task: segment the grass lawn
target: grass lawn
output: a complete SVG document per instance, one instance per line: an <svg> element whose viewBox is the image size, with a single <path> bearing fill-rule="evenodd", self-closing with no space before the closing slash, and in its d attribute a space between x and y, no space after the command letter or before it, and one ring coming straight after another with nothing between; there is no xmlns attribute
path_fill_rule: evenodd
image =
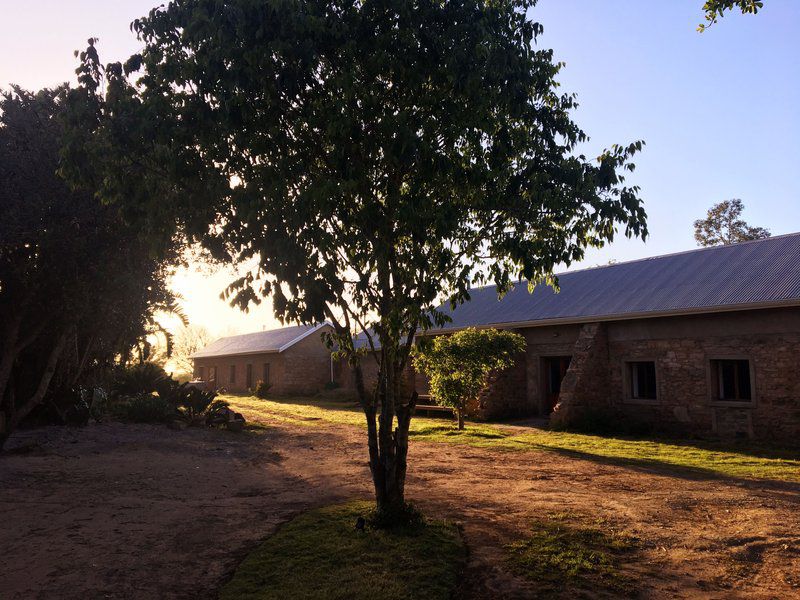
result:
<svg viewBox="0 0 800 600"><path fill-rule="evenodd" d="M699 475L800 482L800 451L744 441L733 443L691 440L621 438L552 431L532 427L527 429L497 425L468 423L466 430L459 431L442 419L413 418L410 435L416 440L430 442L464 444L472 446L511 451L538 450L556 452L585 459L650 469L674 469ZM365 422L360 409L351 403L305 398L263 400L253 397L223 396L252 423L257 425L277 420L310 427L331 423L364 426Z"/></svg>
<svg viewBox="0 0 800 600"><path fill-rule="evenodd" d="M602 521L586 524L576 515L563 513L550 515L546 518L532 521L530 535L507 546L507 563L511 571L518 575L535 581L544 587L559 588L569 585L613 592L617 595L632 595L635 591L632 578L621 573L620 565L630 559L629 555L636 549L636 542L632 537L611 528Z"/></svg>
<svg viewBox="0 0 800 600"><path fill-rule="evenodd" d="M362 532L356 530L354 525L358 516L366 515L374 507L372 502L355 502L327 507L302 514L283 526L245 559L220 593L221 600L258 599L340 599L367 600L378 598L389 600L412 599L444 600L451 598L466 559L466 549L455 525L444 522L433 522L418 526L387 531L368 529Z"/></svg>

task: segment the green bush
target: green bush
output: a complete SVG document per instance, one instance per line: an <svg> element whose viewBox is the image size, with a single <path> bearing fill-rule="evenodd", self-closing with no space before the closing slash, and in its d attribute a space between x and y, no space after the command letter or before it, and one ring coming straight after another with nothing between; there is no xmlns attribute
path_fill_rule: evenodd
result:
<svg viewBox="0 0 800 600"><path fill-rule="evenodd" d="M112 397L132 397L155 392L167 382L171 380L163 368L153 363L145 363L129 366L119 367L114 374L111 383L110 389Z"/></svg>
<svg viewBox="0 0 800 600"><path fill-rule="evenodd" d="M160 396L153 394L141 394L124 398L114 404L113 409L113 413L122 420L137 423L165 423L175 416L175 406Z"/></svg>
<svg viewBox="0 0 800 600"><path fill-rule="evenodd" d="M256 397L263 399L267 399L269 396L269 390L273 387L269 383L259 380L253 389L253 392Z"/></svg>
<svg viewBox="0 0 800 600"><path fill-rule="evenodd" d="M138 366L118 370L114 383L114 393L113 414L123 420L141 423L154 423L181 420L190 425L200 426L205 425L210 426L225 423L230 420L228 403L222 400L216 400L216 392L206 391L185 383L180 383L169 376L158 366L146 363Z"/></svg>

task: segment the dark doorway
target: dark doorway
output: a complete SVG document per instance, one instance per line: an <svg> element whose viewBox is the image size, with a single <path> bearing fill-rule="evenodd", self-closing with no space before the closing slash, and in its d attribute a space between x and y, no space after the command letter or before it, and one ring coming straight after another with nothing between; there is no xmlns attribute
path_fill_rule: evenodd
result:
<svg viewBox="0 0 800 600"><path fill-rule="evenodd" d="M570 364L571 356L558 356L554 357L543 357L542 364L544 396L544 407L546 415L551 413L558 402L561 390L561 384Z"/></svg>

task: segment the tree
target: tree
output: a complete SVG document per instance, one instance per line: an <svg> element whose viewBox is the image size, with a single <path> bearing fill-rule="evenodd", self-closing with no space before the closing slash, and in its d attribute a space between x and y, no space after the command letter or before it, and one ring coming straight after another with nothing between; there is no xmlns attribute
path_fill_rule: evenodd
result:
<svg viewBox="0 0 800 600"><path fill-rule="evenodd" d="M513 366L516 357L525 350L525 339L520 335L512 332L493 329L468 328L449 335L441 335L436 337L428 344L421 342L414 354L414 365L429 378L431 394L438 403L453 408L456 412L459 430L463 430L465 412L469 404L478 400L480 395L487 387L491 373Z"/></svg>
<svg viewBox="0 0 800 600"><path fill-rule="evenodd" d="M699 246L727 245L752 240L768 238L771 234L768 229L750 226L740 217L745 205L738 199L732 199L715 204L708 210L707 218L694 221L695 239Z"/></svg>
<svg viewBox="0 0 800 600"><path fill-rule="evenodd" d="M107 167L96 179L101 197L200 242L216 260L256 266L226 289L231 302L243 308L270 295L278 319L306 324L328 319L336 331L327 338L350 362L366 421L369 459L379 516L391 523L406 514L405 493L409 427L417 397L402 386L416 332L443 324L448 318L435 308L445 298L455 306L469 299L469 286L492 280L504 294L518 279L556 284L553 267L582 259L587 246L603 246L622 227L627 236L646 235L645 216L636 187L626 187L623 175L642 142L612 147L593 162L576 151L587 136L570 118L576 97L558 92L556 78L561 68L550 51L535 47L542 27L525 16L535 0L473 0L439 3L398 0L310 0L299 2L232 0L177 0L132 23L145 48L124 64L108 64L105 96L97 95L96 152L89 162ZM367 389L360 363L374 359L378 364L377 387ZM97 68L89 65L87 90L101 88ZM360 330L367 336L366 349L356 347L352 336ZM128 197L129 181L137 181L138 199Z"/></svg>
<svg viewBox="0 0 800 600"><path fill-rule="evenodd" d="M194 369L194 363L192 356L212 342L213 338L205 327L200 325L186 325L174 332L171 361L180 373L193 373Z"/></svg>
<svg viewBox="0 0 800 600"><path fill-rule="evenodd" d="M64 87L32 93L15 87L0 98L0 185L3 217L0 221L0 374L0 450L11 432L50 396L65 395L86 379L87 373L107 366L125 353L145 334L152 312L169 307L172 298L165 285L170 257L169 251L154 259L152 246L137 231L122 220L116 208L104 205L86 189L71 189L57 174L68 90Z"/></svg>
<svg viewBox="0 0 800 600"><path fill-rule="evenodd" d="M705 16L706 24L701 24L697 27L699 32L704 32L707 28L716 23L718 19L723 17L726 10L732 10L739 8L742 14L757 14L758 10L763 9L763 0L706 0L703 6Z"/></svg>

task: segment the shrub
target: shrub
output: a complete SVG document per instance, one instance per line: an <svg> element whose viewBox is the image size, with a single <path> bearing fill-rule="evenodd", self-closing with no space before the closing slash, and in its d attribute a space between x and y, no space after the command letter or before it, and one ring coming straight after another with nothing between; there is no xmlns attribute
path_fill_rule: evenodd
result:
<svg viewBox="0 0 800 600"><path fill-rule="evenodd" d="M131 397L155 392L171 380L163 368L153 363L144 363L123 367L119 367L113 377L111 384L111 397Z"/></svg>
<svg viewBox="0 0 800 600"><path fill-rule="evenodd" d="M259 380L253 390L254 395L259 398L263 399L267 399L271 388L271 384L263 381Z"/></svg>
<svg viewBox="0 0 800 600"><path fill-rule="evenodd" d="M169 378L159 384L158 395L163 401L173 407L175 415L193 425L208 424L218 420L220 415L228 410L228 403L222 400L215 400L217 394L213 391L206 391L185 383L179 383L173 379Z"/></svg>
<svg viewBox="0 0 800 600"><path fill-rule="evenodd" d="M201 422L206 422L208 416L215 411L219 411L222 407L227 408L227 402L220 400L215 400L217 394L212 391L205 391L192 387L184 387L186 384L181 385L182 391L178 401L179 412L191 423L199 424Z"/></svg>
<svg viewBox="0 0 800 600"><path fill-rule="evenodd" d="M439 404L453 408L457 414L459 430L464 429L464 415L469 402L477 400L481 392L487 387L491 373L513 366L516 356L525 350L525 339L517 333L492 329L468 328L453 334L436 336L431 342L422 343L415 349L414 366L429 377L431 394Z"/></svg>
<svg viewBox="0 0 800 600"><path fill-rule="evenodd" d="M121 370L116 382L116 391L115 414L123 420L147 423L181 421L194 426L228 424L232 421L244 421L243 417L231 411L226 401L216 399L216 392L203 390L186 383L180 383L164 373L160 368L145 364L134 368ZM148 390L132 394L123 394L138 388Z"/></svg>
<svg viewBox="0 0 800 600"><path fill-rule="evenodd" d="M175 416L175 406L160 396L152 394L139 394L139 395L128 397L118 402L114 406L113 411L120 419L136 423L163 423Z"/></svg>
<svg viewBox="0 0 800 600"><path fill-rule="evenodd" d="M325 390L329 390L329 391L338 389L341 387L339 383L335 381L330 381L326 383L325 382L324 388Z"/></svg>

